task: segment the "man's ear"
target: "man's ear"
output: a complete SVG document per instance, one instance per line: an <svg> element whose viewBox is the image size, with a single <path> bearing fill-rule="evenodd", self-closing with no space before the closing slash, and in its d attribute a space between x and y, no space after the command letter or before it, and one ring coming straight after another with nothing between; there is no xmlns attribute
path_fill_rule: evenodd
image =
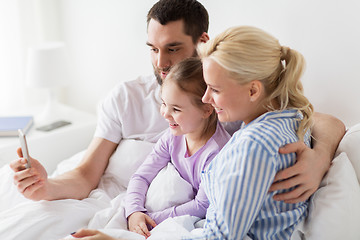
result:
<svg viewBox="0 0 360 240"><path fill-rule="evenodd" d="M204 43L205 43L210 39L208 34L205 32L203 32L199 39L199 42Z"/></svg>
<svg viewBox="0 0 360 240"><path fill-rule="evenodd" d="M263 86L261 82L262 81L257 80L253 80L250 85L249 92L250 102L254 102L258 100L261 95L261 94L263 90Z"/></svg>

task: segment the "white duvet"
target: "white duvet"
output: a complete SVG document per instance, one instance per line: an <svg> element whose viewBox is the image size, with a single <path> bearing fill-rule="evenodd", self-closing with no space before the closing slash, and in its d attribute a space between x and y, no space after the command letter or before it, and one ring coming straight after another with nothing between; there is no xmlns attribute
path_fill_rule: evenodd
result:
<svg viewBox="0 0 360 240"><path fill-rule="evenodd" d="M124 213L123 202L128 182L130 177L152 149L153 144L134 140L124 140L119 146L111 158L107 169L97 189L91 192L88 198L81 200L74 200L44 201L34 202L26 199L18 193L12 182L12 173L7 165L0 169L0 191L1 195L0 204L0 240L53 240L72 237L68 235L80 228L86 227L98 229L114 237L122 237L128 239L145 239L140 235L125 230L127 225ZM360 232L358 228L358 220L360 216L360 189L353 167L344 152L334 159L333 164L320 189L311 200L309 216L296 230L292 239L360 239ZM192 198L191 186L181 178L172 166L168 165L154 180L149 189L146 202L146 207L155 211L176 204L180 204ZM150 239L179 239L183 236L198 233L201 229L195 229L199 224L200 219L188 216L169 218L152 230ZM55 176L76 166L82 157L83 151L60 164L51 176Z"/></svg>
<svg viewBox="0 0 360 240"><path fill-rule="evenodd" d="M145 239L140 235L127 231L127 223L124 211L123 202L129 178L145 158L152 148L152 143L131 140L127 140L122 142L111 158L109 165L97 189L91 192L88 198L81 200L70 199L53 201L42 201L36 202L28 200L18 193L12 182L13 176L8 164L0 169L0 176L5 180L0 182L0 192L5 193L1 198L0 207L0 239L19 240L42 240L70 238L69 233L73 232L80 228L85 227L101 230L114 237L124 237L128 239ZM153 182L148 191L146 207L155 211L161 210L176 204L181 204L193 198L193 193L191 185L181 178L173 166L170 164L161 171ZM159 226L159 229L168 229L159 231L154 229L152 239L164 239L169 229L173 230L180 236L189 232L182 225L191 226L198 219L190 216L185 216L176 221L165 222L166 226ZM71 158L60 163L51 177L56 176L75 167L82 158L84 152L80 152ZM173 225L171 229L169 224Z"/></svg>

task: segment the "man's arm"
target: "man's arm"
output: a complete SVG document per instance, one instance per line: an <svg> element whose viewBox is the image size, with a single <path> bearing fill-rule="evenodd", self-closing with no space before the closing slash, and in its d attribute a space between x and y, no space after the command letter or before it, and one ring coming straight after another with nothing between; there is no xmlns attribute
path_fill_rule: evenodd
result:
<svg viewBox="0 0 360 240"><path fill-rule="evenodd" d="M23 168L24 160L20 159L13 162L10 165L14 172L14 182L17 186L19 191L27 198L34 200L48 200L65 199L69 198L74 199L82 199L87 197L91 190L96 188L104 172L110 157L116 148L117 144L101 138L94 138L86 152L82 161L78 167L55 178L48 179L45 168L36 160L32 158L32 167L28 169ZM19 157L22 157L21 151L18 150Z"/></svg>
<svg viewBox="0 0 360 240"><path fill-rule="evenodd" d="M319 187L322 179L328 170L339 143L344 135L346 130L344 124L338 119L330 115L319 113L314 113L314 125L312 130L313 142L313 148L311 149L307 147L304 143L298 142L286 145L285 147L280 149L279 152L284 154L294 152L297 154L297 163L291 167L278 172L275 177L274 182L269 191L273 191L281 189L288 189L297 186L294 190L286 193L275 195L273 199L280 201L284 201L288 203L296 203L308 199Z"/></svg>

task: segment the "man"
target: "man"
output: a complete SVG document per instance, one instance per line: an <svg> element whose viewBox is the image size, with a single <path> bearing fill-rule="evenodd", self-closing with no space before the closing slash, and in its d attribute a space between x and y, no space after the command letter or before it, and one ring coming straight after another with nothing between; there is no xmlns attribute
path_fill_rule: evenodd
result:
<svg viewBox="0 0 360 240"><path fill-rule="evenodd" d="M96 188L109 162L110 157L122 139L127 138L155 142L168 125L159 112L160 101L159 96L159 85L166 76L173 65L186 58L196 55L196 47L199 43L206 42L209 38L207 33L208 27L208 15L206 9L198 2L194 0L159 0L148 13L147 25L148 37L147 43L151 51L151 59L154 70L154 75L119 84L104 101L101 107L99 120L95 136L88 148L82 161L78 167L53 179L48 179L46 171L42 165L33 158L31 169L25 169L26 159L15 160L10 165L15 173L14 181L21 193L27 198L32 200L81 199L88 197L90 191ZM270 191L297 186L295 189L285 194L276 196L276 200L283 200L289 202L297 202L307 199L318 187L322 178L328 169L337 145L344 133L344 126L339 120L327 115L317 114L313 135L316 140L313 149L309 149L302 143L294 143L279 151L285 153L295 151L298 155L298 162L292 167L278 173ZM20 149L18 149L18 155L22 157Z"/></svg>

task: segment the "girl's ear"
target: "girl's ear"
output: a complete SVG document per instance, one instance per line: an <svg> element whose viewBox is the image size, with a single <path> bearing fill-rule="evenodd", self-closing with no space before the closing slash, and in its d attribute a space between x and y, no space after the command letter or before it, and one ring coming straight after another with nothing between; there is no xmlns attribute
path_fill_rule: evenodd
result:
<svg viewBox="0 0 360 240"><path fill-rule="evenodd" d="M261 94L263 90L263 86L261 82L262 81L257 80L253 80L251 83L249 90L249 94L250 102L254 102L258 100L261 95Z"/></svg>
<svg viewBox="0 0 360 240"><path fill-rule="evenodd" d="M207 118L213 113L214 109L210 104L204 104L204 111L203 118L205 119Z"/></svg>

